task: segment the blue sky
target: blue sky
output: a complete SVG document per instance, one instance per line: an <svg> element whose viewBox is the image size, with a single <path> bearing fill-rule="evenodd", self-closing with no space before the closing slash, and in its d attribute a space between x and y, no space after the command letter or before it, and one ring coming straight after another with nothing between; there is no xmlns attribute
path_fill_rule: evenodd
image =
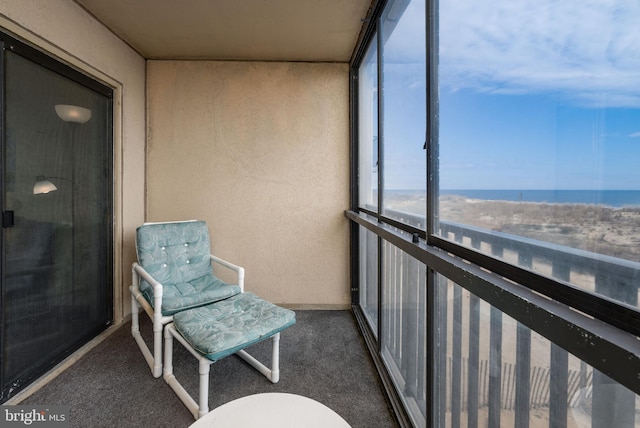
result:
<svg viewBox="0 0 640 428"><path fill-rule="evenodd" d="M640 0L447 0L440 2L439 44L440 186L444 189L640 189L640 24ZM420 14L406 10L404 18L407 23L393 42L399 67L397 82L404 81L406 105L397 116L386 115L385 122L394 121L397 130L385 134L385 145L393 135L407 134L406 143L397 143L396 157L385 159L387 188L415 188L416 179L421 181L418 160L423 152L416 149L414 141L424 130L424 124L406 111L424 113L424 98L417 95L422 88L408 76L412 69L408 64L420 64L408 49L419 34ZM418 69L413 79L420 79Z"/></svg>

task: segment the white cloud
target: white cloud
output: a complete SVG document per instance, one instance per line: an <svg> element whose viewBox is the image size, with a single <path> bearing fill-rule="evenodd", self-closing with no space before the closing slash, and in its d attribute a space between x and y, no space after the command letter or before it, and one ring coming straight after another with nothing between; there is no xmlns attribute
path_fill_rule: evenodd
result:
<svg viewBox="0 0 640 428"><path fill-rule="evenodd" d="M640 2L634 0L495 0L482 2L475 0L440 0L440 83L449 90L468 89L484 92L522 94L554 92L583 106L620 107L640 107Z"/></svg>
<svg viewBox="0 0 640 428"><path fill-rule="evenodd" d="M629 137L634 138L640 138L640 131L633 133L629 135Z"/></svg>

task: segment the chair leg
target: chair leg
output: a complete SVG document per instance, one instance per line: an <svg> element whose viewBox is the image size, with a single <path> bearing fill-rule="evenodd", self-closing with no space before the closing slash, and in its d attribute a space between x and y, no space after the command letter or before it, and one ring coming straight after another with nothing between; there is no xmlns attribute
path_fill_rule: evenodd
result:
<svg viewBox="0 0 640 428"><path fill-rule="evenodd" d="M131 294L131 303L132 317L131 332L134 337L139 333L139 314L140 306L132 292Z"/></svg>
<svg viewBox="0 0 640 428"><path fill-rule="evenodd" d="M131 333L139 347L152 373L153 377L158 378L162 375L162 335L163 327L161 315L154 315L152 319L153 325L153 354L140 333L139 316L140 307L147 311L141 304L138 298L144 298L131 286L132 306L132 318Z"/></svg>
<svg viewBox="0 0 640 428"><path fill-rule="evenodd" d="M136 299L132 293L132 318L131 333L137 344L143 356L153 375L156 377L154 371L154 357L150 351L147 345L142 337L140 332L139 319L139 314L140 306Z"/></svg>
<svg viewBox="0 0 640 428"><path fill-rule="evenodd" d="M154 348L153 359L154 363L152 371L154 377L159 378L162 374L163 367L162 356L162 345L163 341L162 336L164 326L163 326L160 315L154 315L153 320Z"/></svg>

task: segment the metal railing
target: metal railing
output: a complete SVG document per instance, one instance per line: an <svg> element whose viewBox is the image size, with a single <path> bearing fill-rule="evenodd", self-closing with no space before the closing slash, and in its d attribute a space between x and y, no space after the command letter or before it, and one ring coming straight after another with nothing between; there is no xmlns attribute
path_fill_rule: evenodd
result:
<svg viewBox="0 0 640 428"><path fill-rule="evenodd" d="M581 426L579 421L573 421L572 408L588 406L589 427L634 427L636 418L636 394L574 357L565 350L550 342L547 365L540 366L532 359L533 331L519 323L505 327L503 313L462 288L439 275L436 307L439 324L436 329L438 348L446 353L435 358L439 379L433 383L443 391L437 403L432 403L443 416L437 426L500 427L507 411L515 427L528 428L534 410L543 408L550 428ZM382 248L382 311L379 315L383 334L380 338L383 357L408 410L415 420L426 420L427 395L425 382L427 345L426 322L426 266L386 241ZM524 268L548 271L552 278L569 283L576 274L590 279L591 291L633 306L638 306L638 280L640 276L640 263L450 222L440 221L440 235L446 239L488 252L496 258L503 258L508 252L509 260ZM415 214L386 210L386 215L415 227L424 228L425 218ZM517 350L508 355L513 361L505 361L503 338L506 329L515 330L513 347ZM368 239L360 244L377 245L377 239ZM490 349L486 358L481 358L481 347ZM490 322L481 323L481 311ZM489 332L479 331L486 324ZM367 253L376 254L372 247ZM615 400L610 396L615 389Z"/></svg>

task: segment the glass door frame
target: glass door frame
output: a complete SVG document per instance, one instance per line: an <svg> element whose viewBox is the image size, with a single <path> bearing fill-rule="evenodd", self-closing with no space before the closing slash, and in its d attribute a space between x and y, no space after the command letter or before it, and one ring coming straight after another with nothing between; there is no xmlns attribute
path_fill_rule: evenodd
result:
<svg viewBox="0 0 640 428"><path fill-rule="evenodd" d="M108 99L106 123L106 145L105 162L109 166L105 167L107 183L106 187L108 202L108 218L102 223L108 230L102 229L103 236L107 237L105 244L106 287L104 291L104 310L107 318L104 323L69 345L62 354L54 356L45 366L39 367L25 378L14 380L0 379L0 385L6 385L9 381L13 382L10 388L1 387L0 396L0 403L4 402L28 385L107 328L114 320L114 286L115 282L114 251L114 210L115 206L114 195L114 159L113 112L113 89L95 80L84 73L59 61L50 55L0 31L0 118L0 146L2 150L0 154L0 187L2 194L0 201L0 211L2 215L3 237L0 241L0 282L4 283L6 269L4 229L13 226L13 212L6 205L4 193L6 184L5 179L6 143L6 99L7 95L6 82L6 51L16 54L46 69L64 77ZM0 322L4 322L5 288L3 283L0 289ZM0 346L3 352L5 347L5 327L0 325ZM0 373L4 377L4 369Z"/></svg>

